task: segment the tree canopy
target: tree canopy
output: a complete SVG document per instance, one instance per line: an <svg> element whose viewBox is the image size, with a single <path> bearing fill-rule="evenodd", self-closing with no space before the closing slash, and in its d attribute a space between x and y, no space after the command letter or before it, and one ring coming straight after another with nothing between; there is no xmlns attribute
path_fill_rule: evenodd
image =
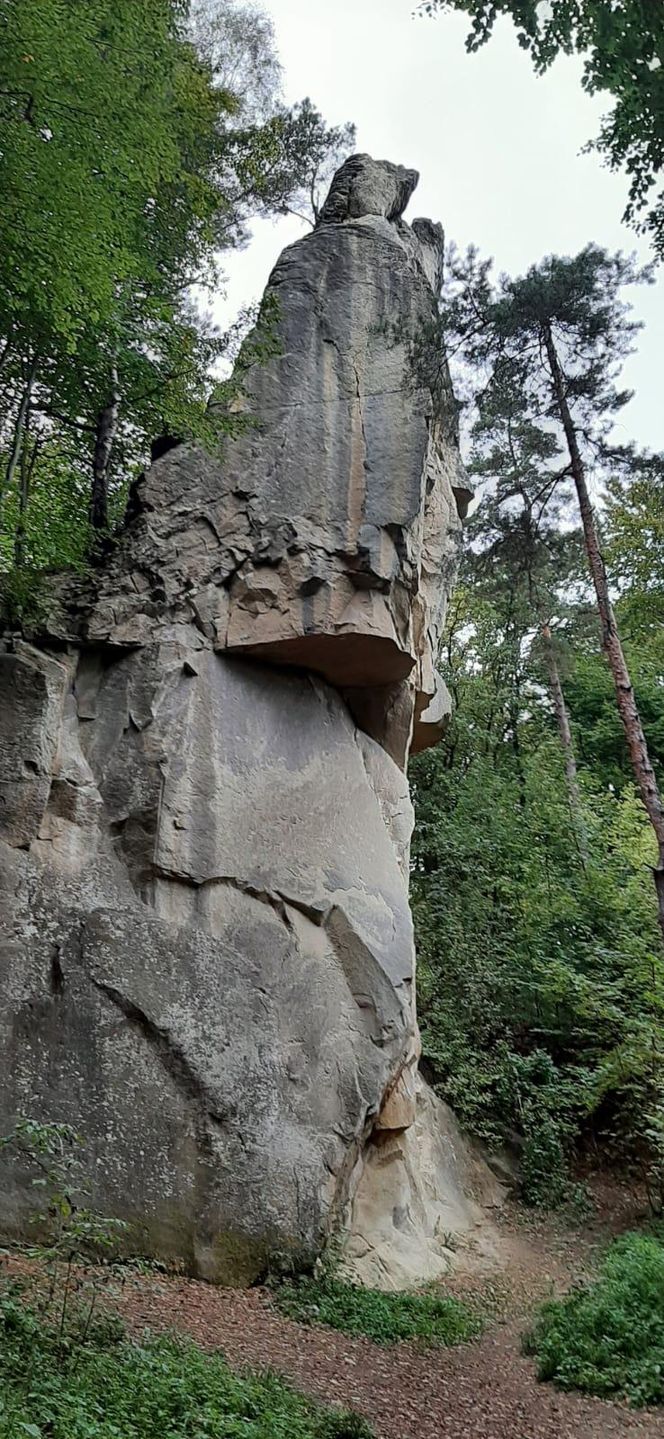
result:
<svg viewBox="0 0 664 1439"><path fill-rule="evenodd" d="M271 24L259 7L236 0L105 0L24 0L0 5L0 186L3 197L0 240L0 549L4 566L79 563L89 549L89 525L106 532L121 508L128 480L149 453L150 439L161 433L213 442L218 428L232 421L206 409L217 363L235 337L219 334L195 296L221 286L223 252L244 242L253 215L284 212L309 192L325 162L352 142L352 126L329 128L309 99L289 109L280 98L280 71Z"/></svg>

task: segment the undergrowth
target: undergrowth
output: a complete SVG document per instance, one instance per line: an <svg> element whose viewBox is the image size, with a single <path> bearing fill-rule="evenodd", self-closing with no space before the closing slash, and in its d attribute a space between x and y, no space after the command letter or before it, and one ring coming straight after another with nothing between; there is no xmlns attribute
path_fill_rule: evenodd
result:
<svg viewBox="0 0 664 1439"><path fill-rule="evenodd" d="M220 1353L205 1353L192 1342L173 1337L145 1337L139 1344L128 1339L117 1320L105 1318L87 1324L73 1313L68 1319L65 1344L57 1326L47 1322L10 1286L0 1293L0 1439L133 1439L366 1439L372 1432L360 1416L315 1405L275 1375L233 1374Z"/></svg>
<svg viewBox="0 0 664 1439"><path fill-rule="evenodd" d="M418 1340L429 1344L454 1345L475 1337L482 1328L480 1317L459 1300L449 1295L390 1293L359 1287L324 1273L319 1277L306 1277L278 1284L273 1292L279 1310L288 1317L303 1323L324 1325L354 1336L364 1336L376 1343L386 1345L405 1340Z"/></svg>
<svg viewBox="0 0 664 1439"><path fill-rule="evenodd" d="M653 1235L630 1233L613 1242L594 1281L544 1305L532 1331L526 1338L525 1349L537 1358L539 1379L554 1381L560 1388L580 1391L602 1397L623 1396L638 1406L664 1403L664 1245Z"/></svg>

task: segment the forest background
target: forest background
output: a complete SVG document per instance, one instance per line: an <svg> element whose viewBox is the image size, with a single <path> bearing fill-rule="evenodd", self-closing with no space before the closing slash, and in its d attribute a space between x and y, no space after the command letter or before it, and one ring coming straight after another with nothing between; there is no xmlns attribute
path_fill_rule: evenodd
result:
<svg viewBox="0 0 664 1439"><path fill-rule="evenodd" d="M451 605L442 668L456 707L443 745L411 766L417 813L412 885L420 958L420 1011L427 1072L467 1126L491 1147L519 1155L522 1192L531 1203L564 1200L580 1156L620 1161L645 1181L655 1210L664 1202L664 964L652 873L659 859L605 653L578 505L579 489L560 398L569 408L608 592L654 781L664 756L664 461L629 434L632 415L651 446L656 426L630 399L622 378L642 340L626 306L652 291L653 275L603 249L603 234L589 233L573 259L540 261L521 282L499 278L479 256L450 247L440 335L455 375L466 456L479 488L458 589ZM248 287L242 312L219 323L224 276L254 229L281 215L290 233L313 221L327 178L356 141L345 115L329 123L304 94L286 104L273 26L263 11L239 0L99 0L84 6L72 0L0 2L0 189L3 196L0 272L0 549L4 606L14 624L36 619L45 570L92 565L122 519L129 486L157 444L186 436L213 445L237 420L211 420L206 405L213 386L232 396L245 364L258 363L272 344L269 319L256 330L232 379L224 378L255 315ZM664 152L663 33L652 6L622 0L619 32L591 26L614 8L592 0L555 7L570 23L559 35L537 30L546 7L437 3L409 24L449 30L449 49L500 11L523 22L524 74L532 61L545 69L558 49L581 52L574 83L587 85L610 118L599 131L618 209L638 231L641 255L658 261L664 248L657 178ZM524 219L540 180L517 154ZM547 332L554 338L563 387L540 358ZM482 186L482 156L465 160L472 184ZM463 59L468 86L482 57ZM587 55L603 62L588 75Z"/></svg>

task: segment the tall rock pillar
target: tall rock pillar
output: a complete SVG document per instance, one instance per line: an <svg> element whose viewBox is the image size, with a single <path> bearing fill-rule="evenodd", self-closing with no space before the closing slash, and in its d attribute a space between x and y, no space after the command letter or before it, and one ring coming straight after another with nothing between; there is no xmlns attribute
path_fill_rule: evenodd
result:
<svg viewBox="0 0 664 1439"><path fill-rule="evenodd" d="M38 635L4 637L0 726L7 740L0 777L0 956L3 1131L18 1113L70 1121L87 1137L95 1205L140 1227L142 1248L222 1282L252 1281L276 1253L306 1263L347 1213L374 1126L404 1128L416 1041L413 995L414 952L407 886L411 810L404 770L408 754L437 738L447 704L434 667L467 492L437 320L443 232L426 220L408 226L400 217L417 181L416 172L356 155L339 170L315 231L284 251L270 279L279 353L247 374L243 402L251 422L216 455L182 444L155 462L136 488L125 530L92 583L62 586ZM32 1201L29 1185L2 1169L4 1232L23 1233Z"/></svg>

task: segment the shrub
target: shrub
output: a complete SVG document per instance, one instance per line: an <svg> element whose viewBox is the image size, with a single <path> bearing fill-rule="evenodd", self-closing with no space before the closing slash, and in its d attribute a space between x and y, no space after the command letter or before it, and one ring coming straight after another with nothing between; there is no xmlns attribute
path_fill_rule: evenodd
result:
<svg viewBox="0 0 664 1439"><path fill-rule="evenodd" d="M453 1345L471 1339L479 1333L482 1326L479 1317L460 1301L449 1295L390 1293L360 1287L326 1275L319 1278L303 1278L277 1286L275 1290L276 1303L283 1314L302 1323L324 1325L354 1336L364 1336L379 1344L390 1344L405 1340L419 1340L431 1344Z"/></svg>
<svg viewBox="0 0 664 1439"><path fill-rule="evenodd" d="M301 1395L275 1375L234 1374L220 1353L205 1354L194 1343L173 1337L146 1338L139 1344L92 1327L85 1340L63 1356L56 1329L20 1302L16 1295L6 1291L0 1302L0 1439L42 1439L92 1439L177 1439L263 1439L371 1439L371 1431L361 1416L321 1407Z"/></svg>
<svg viewBox="0 0 664 1439"><path fill-rule="evenodd" d="M595 1282L573 1289L564 1299L546 1303L525 1343L526 1350L537 1357L539 1379L552 1380L562 1389L575 1389L603 1397L620 1394L636 1405L664 1403L664 1245L650 1235L631 1233L612 1243Z"/></svg>

